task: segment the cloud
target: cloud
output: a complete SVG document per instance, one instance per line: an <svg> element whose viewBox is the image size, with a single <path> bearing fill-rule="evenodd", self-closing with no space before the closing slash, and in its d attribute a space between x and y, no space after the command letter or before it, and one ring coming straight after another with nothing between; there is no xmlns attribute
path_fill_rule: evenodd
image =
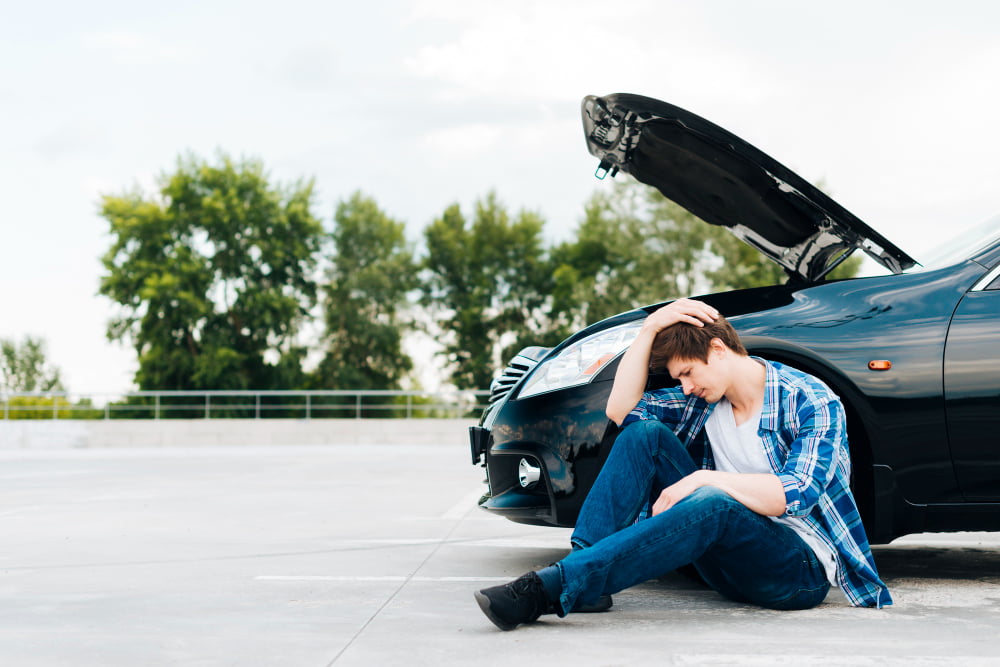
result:
<svg viewBox="0 0 1000 667"><path fill-rule="evenodd" d="M109 54L114 62L121 64L142 65L191 63L196 59L196 52L192 47L167 42L156 36L146 33L118 31L85 32L80 39L83 47L88 50Z"/></svg>
<svg viewBox="0 0 1000 667"><path fill-rule="evenodd" d="M33 147L36 153L46 160L52 160L75 156L98 156L105 152L104 149L107 138L102 126L97 123L74 119L65 122L51 131L44 134L34 141Z"/></svg>
<svg viewBox="0 0 1000 667"><path fill-rule="evenodd" d="M317 45L296 48L281 56L279 61L273 66L272 73L277 80L303 90L315 90L328 92L338 79L340 57L332 50L324 46Z"/></svg>
<svg viewBox="0 0 1000 667"><path fill-rule="evenodd" d="M503 138L503 132L499 126L481 123L472 123L463 125L458 125L431 131L425 134L421 143L433 154L436 160L448 161L457 157L468 159L491 153L500 143Z"/></svg>
<svg viewBox="0 0 1000 667"><path fill-rule="evenodd" d="M633 92L679 101L723 101L736 106L752 105L777 87L768 68L757 59L735 50L699 16L682 3L669 3L668 9L651 2L628 2L611 5L605 2L533 2L522 0L490 4L426 0L417 4L414 15L420 19L447 22L453 29L436 33L445 36L419 46L403 58L403 64L413 76L438 87L438 100L450 103L482 98L550 104L571 101L576 104L586 94Z"/></svg>

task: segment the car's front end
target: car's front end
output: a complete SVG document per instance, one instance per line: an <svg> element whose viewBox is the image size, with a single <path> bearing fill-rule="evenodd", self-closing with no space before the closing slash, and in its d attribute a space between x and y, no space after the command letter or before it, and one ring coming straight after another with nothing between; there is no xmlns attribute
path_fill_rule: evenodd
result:
<svg viewBox="0 0 1000 667"><path fill-rule="evenodd" d="M479 425L469 429L473 462L486 466L489 491L479 503L485 509L521 523L572 526L590 483L596 476L618 431L603 413L618 357L636 335L646 312L636 311L614 317L585 329L551 350L528 348L514 357L503 374L494 382L490 402ZM581 476L589 481L581 492L577 481Z"/></svg>
<svg viewBox="0 0 1000 667"><path fill-rule="evenodd" d="M883 542L905 533L936 529L929 520L943 507L960 508L964 497L953 472L941 385L941 363L954 304L984 270L973 263L928 273L881 276L807 285L783 285L697 296L726 314L752 354L807 370L833 388L846 405L856 496L872 542ZM520 523L572 527L588 491L613 446L619 430L604 412L624 343L649 312L663 304L633 311L591 326L549 352L488 407L479 425L471 429L474 462L486 467L488 490L480 502L482 509ZM595 346L590 354L573 365L588 371L587 362L601 364L596 373L564 373L567 359L559 354L579 349L574 343L618 340L617 345ZM676 384L667 374L650 374L648 389ZM874 362L890 362L888 369Z"/></svg>
<svg viewBox="0 0 1000 667"><path fill-rule="evenodd" d="M796 366L826 382L841 398L847 410L855 494L871 540L879 543L910 532L1000 527L1000 484L973 469L991 443L974 429L986 404L996 412L996 374L979 375L966 359L979 354L993 360L1000 281L1000 221L985 228L985 246L960 247L942 263L913 273L917 262L827 196L760 151L714 124L671 105L631 94L584 99L584 126L589 150L601 160L599 174L621 170L654 187L707 222L725 227L783 267L790 277L788 284L699 296L728 317L752 354ZM572 527L588 491L613 446L619 428L604 414L618 362L647 315L662 304L630 311L592 325L551 349L527 348L498 380L480 424L471 430L472 462L486 466L489 488L479 506L517 522ZM889 275L827 282L828 271L858 249L889 270ZM949 416L969 415L961 433L976 432L979 440L963 449L949 426ZM665 373L648 378L651 389L675 384ZM964 459L965 486L952 461L957 451ZM956 324L955 313L968 300L968 313Z"/></svg>

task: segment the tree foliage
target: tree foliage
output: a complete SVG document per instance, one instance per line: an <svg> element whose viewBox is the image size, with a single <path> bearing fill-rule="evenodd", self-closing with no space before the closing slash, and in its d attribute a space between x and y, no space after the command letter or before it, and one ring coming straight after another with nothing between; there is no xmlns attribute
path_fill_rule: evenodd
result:
<svg viewBox="0 0 1000 667"><path fill-rule="evenodd" d="M505 350L533 336L544 339L549 333L548 319L543 315L550 291L551 273L542 244L543 219L535 213L522 211L512 218L492 192L476 203L471 221L466 219L458 205L451 206L425 229L426 255L422 264L424 274L422 302L447 334L442 342L450 367L451 381L460 388L480 389L488 386Z"/></svg>
<svg viewBox="0 0 1000 667"><path fill-rule="evenodd" d="M379 208L374 200L357 192L337 206L334 218L332 267L323 290L326 353L315 374L314 386L336 389L397 389L405 375L412 369L412 360L402 351L402 338L408 326L400 317L406 306L406 294L418 286L413 251L405 239L405 224L390 218Z"/></svg>
<svg viewBox="0 0 1000 667"><path fill-rule="evenodd" d="M631 180L616 182L612 189L595 193L585 207L584 216L572 239L547 250L541 243L543 220L536 215L523 212L513 221L493 193L477 203L473 220L468 222L457 205L450 207L424 231L427 248L422 302L436 313L436 320L447 335L443 341L453 383L462 388L484 388L511 353L526 345L553 345L582 326L626 310L687 295L776 284L786 279L783 269L721 227L709 225L655 190ZM861 259L850 258L833 276L846 277L856 274Z"/></svg>
<svg viewBox="0 0 1000 667"><path fill-rule="evenodd" d="M179 159L175 173L160 178L159 196L146 197L137 192L103 198L101 213L109 221L113 244L102 260L106 270L99 291L120 305L119 316L108 325L108 338L129 340L136 348L139 361L136 382L141 389L251 389L295 387L302 382L301 362L305 352L294 344L294 337L304 315L315 300L315 282L312 274L322 237L322 226L312 213L313 183L300 183L284 188L271 186L260 162L249 160L237 162L222 154L215 165L191 157Z"/></svg>
<svg viewBox="0 0 1000 667"><path fill-rule="evenodd" d="M550 247L543 242L544 220L536 213L522 210L513 216L492 192L476 202L469 218L456 203L424 229L425 253L419 260L405 238L405 223L390 218L372 199L358 191L336 206L332 231L328 237L312 213L313 183L272 186L260 163L220 156L214 165L194 157L180 158L174 173L161 176L157 194L134 192L103 198L101 212L110 224L112 244L105 256L100 292L118 304L118 316L108 325L108 338L126 340L136 348L139 364L135 382L143 389L262 389L277 388L398 389L414 366L402 343L417 319L426 319L442 346L447 378L460 389L483 389L514 351L526 345L554 345L582 326L629 309L687 295L780 283L786 278L781 268L719 226L708 225L655 190L629 179L592 195L572 239ZM307 349L297 341L319 294L322 298L323 331L314 342L323 355L315 372L303 372ZM834 278L856 276L862 258L851 257L832 274ZM316 263L322 249L329 249L329 269L321 278ZM417 290L424 314L415 314L413 298Z"/></svg>
<svg viewBox="0 0 1000 667"><path fill-rule="evenodd" d="M662 198L658 193L633 181L615 182L613 190L595 192L585 207L584 218L576 231L575 238L557 247L554 251L555 311L575 314L572 329L632 308L689 294L697 279L696 269L705 258L704 223L682 208Z"/></svg>
<svg viewBox="0 0 1000 667"><path fill-rule="evenodd" d="M27 335L20 343L12 339L0 339L0 392L10 393L64 391L60 369L52 365L46 358L46 345L43 339Z"/></svg>

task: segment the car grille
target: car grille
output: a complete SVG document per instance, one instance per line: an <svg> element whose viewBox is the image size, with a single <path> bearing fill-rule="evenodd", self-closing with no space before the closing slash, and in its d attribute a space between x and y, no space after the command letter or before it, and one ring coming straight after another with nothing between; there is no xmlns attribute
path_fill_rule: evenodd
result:
<svg viewBox="0 0 1000 667"><path fill-rule="evenodd" d="M491 404L496 403L506 397L525 375L537 365L539 360L548 352L550 348L530 347L523 350L513 357L501 375L495 378L491 384L489 402Z"/></svg>
<svg viewBox="0 0 1000 667"><path fill-rule="evenodd" d="M505 397L527 372L531 370L537 363L519 356L516 356L509 364L501 375L495 378L491 384L489 402L494 403Z"/></svg>

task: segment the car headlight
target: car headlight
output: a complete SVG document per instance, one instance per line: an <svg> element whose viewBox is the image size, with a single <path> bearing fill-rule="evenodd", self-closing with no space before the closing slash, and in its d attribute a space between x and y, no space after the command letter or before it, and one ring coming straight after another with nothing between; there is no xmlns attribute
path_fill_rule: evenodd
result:
<svg viewBox="0 0 1000 667"><path fill-rule="evenodd" d="M624 351L636 337L644 321L637 320L598 332L569 345L553 357L547 359L537 366L518 394L518 398L525 398L549 391L585 384L591 381L604 366Z"/></svg>

